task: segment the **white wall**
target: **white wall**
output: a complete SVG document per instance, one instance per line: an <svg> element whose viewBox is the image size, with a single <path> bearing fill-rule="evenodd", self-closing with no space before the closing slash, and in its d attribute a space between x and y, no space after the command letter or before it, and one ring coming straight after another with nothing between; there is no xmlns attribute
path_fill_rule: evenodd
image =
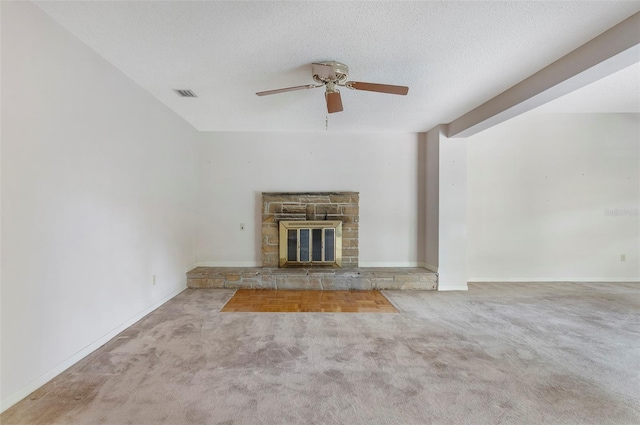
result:
<svg viewBox="0 0 640 425"><path fill-rule="evenodd" d="M468 265L470 280L507 281L611 281L640 280L640 218L637 214L640 203L640 116L636 114L537 114L529 113L516 118L468 138ZM608 210L620 210L621 215L607 215ZM626 254L626 262L621 262L621 254Z"/></svg>
<svg viewBox="0 0 640 425"><path fill-rule="evenodd" d="M314 133L234 133L216 132L204 133L200 159L199 220L196 240L198 262L202 265L261 265L260 218L260 192L283 191L360 191L360 225L359 230L360 266L413 266L419 264L418 251L418 227L418 134L374 134L334 133L329 131ZM246 223L245 231L240 231L240 223Z"/></svg>
<svg viewBox="0 0 640 425"><path fill-rule="evenodd" d="M2 2L2 117L1 193L2 197L1 397L3 410L94 349L147 312L185 288L185 269L194 262L193 235L198 133L193 128L51 20L32 3Z"/></svg>

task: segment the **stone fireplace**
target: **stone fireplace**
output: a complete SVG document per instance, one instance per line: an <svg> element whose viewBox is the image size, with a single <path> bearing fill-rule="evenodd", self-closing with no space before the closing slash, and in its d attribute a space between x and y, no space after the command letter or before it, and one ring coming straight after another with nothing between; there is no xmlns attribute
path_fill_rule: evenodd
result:
<svg viewBox="0 0 640 425"><path fill-rule="evenodd" d="M341 268L358 268L358 240L359 196L358 192L262 192L262 259L263 267L278 267L284 265L281 257L290 258L295 254L297 260L307 260L306 254L313 260L313 233L317 235L314 241L323 241L316 250L321 261L295 261L288 265L324 266L337 267L337 252L340 251ZM294 254L289 253L290 245L284 246L280 243L280 222L297 230L295 234L297 249ZM328 247L327 241L340 243L333 254ZM309 239L304 231L301 236L299 229L309 229ZM310 253L306 253L304 249L305 243L309 244ZM339 224L341 228L341 240L337 237ZM334 255L333 260L326 262L327 256ZM300 255L300 244L301 240L304 252ZM291 223L296 221L302 222L297 226ZM336 229L334 233L325 229ZM323 229L321 234L317 229ZM289 235L288 230L285 235Z"/></svg>
<svg viewBox="0 0 640 425"><path fill-rule="evenodd" d="M359 212L359 194L355 192L328 192L276 193L262 193L262 267L197 267L187 273L187 284L189 288L224 288L336 290L436 290L438 286L438 275L424 268L410 267L359 267L358 234ZM279 260L283 255L286 260L296 258L297 268L279 267ZM326 262L337 259L337 248L342 247L342 268ZM283 236L284 244L279 243L281 222L285 231ZM339 243L340 226L342 238Z"/></svg>

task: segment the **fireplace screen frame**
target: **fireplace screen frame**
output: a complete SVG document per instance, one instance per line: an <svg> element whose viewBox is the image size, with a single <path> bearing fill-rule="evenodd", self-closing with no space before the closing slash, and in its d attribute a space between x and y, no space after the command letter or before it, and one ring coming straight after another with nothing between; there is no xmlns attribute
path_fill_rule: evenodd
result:
<svg viewBox="0 0 640 425"><path fill-rule="evenodd" d="M342 268L342 221L325 220L321 221L279 221L279 267L312 266L328 266L338 268ZM291 242L295 243L295 251L293 246ZM294 253L295 259L291 258ZM333 253L333 259L330 258Z"/></svg>

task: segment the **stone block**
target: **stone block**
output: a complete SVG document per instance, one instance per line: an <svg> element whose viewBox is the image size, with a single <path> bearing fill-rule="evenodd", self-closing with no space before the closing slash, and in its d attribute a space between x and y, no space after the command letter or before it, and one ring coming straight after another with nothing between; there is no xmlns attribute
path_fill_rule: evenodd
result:
<svg viewBox="0 0 640 425"><path fill-rule="evenodd" d="M276 289L298 289L304 287L308 284L308 276L298 276L296 277L284 274L275 276L276 284Z"/></svg>
<svg viewBox="0 0 640 425"><path fill-rule="evenodd" d="M345 229L344 223L343 225L343 229L342 234L343 240L346 239L358 239L358 231L357 229L347 228Z"/></svg>
<svg viewBox="0 0 640 425"><path fill-rule="evenodd" d="M343 255L342 266L344 268L357 268L358 266L358 262L357 258L349 257L344 257Z"/></svg>
<svg viewBox="0 0 640 425"><path fill-rule="evenodd" d="M263 214L262 217L262 222L266 224L267 223L275 223L275 218L273 214Z"/></svg>
<svg viewBox="0 0 640 425"><path fill-rule="evenodd" d="M358 192L345 192L347 193L333 194L329 195L330 202L333 203L338 203L342 204L351 203L357 203L358 196Z"/></svg>
<svg viewBox="0 0 640 425"><path fill-rule="evenodd" d="M272 213L270 214L282 213L282 204L280 203L269 203L268 206L267 210L263 212Z"/></svg>
<svg viewBox="0 0 640 425"><path fill-rule="evenodd" d="M224 279L220 278L211 278L207 279L187 279L187 286L190 288L224 288Z"/></svg>
<svg viewBox="0 0 640 425"><path fill-rule="evenodd" d="M346 247L343 246L343 248L342 252L343 258L346 257L356 257L358 254L358 248Z"/></svg>
<svg viewBox="0 0 640 425"><path fill-rule="evenodd" d="M326 203L330 203L330 197L328 196L322 196L304 195L299 198L299 201L305 203L317 204Z"/></svg>
<svg viewBox="0 0 640 425"><path fill-rule="evenodd" d="M187 278L206 278L207 276L207 274L200 270L202 268L197 268L187 272Z"/></svg>
<svg viewBox="0 0 640 425"><path fill-rule="evenodd" d="M394 283L394 281L392 277L371 277L370 280L372 285L372 289L382 290L383 289L398 289Z"/></svg>
<svg viewBox="0 0 640 425"><path fill-rule="evenodd" d="M256 289L276 289L275 277L268 275L270 276L263 276L253 284L253 288Z"/></svg>
<svg viewBox="0 0 640 425"><path fill-rule="evenodd" d="M274 236L278 237L279 235L279 230L277 226L263 226L262 229L262 235L265 236Z"/></svg>
<svg viewBox="0 0 640 425"><path fill-rule="evenodd" d="M430 275L425 273L426 274L404 274L398 273L394 275L394 280L404 282L425 282L429 280Z"/></svg>
<svg viewBox="0 0 640 425"><path fill-rule="evenodd" d="M322 290L321 280L318 278L311 278L305 275L300 276L292 275L277 275L276 278L276 289L303 289Z"/></svg>
<svg viewBox="0 0 640 425"><path fill-rule="evenodd" d="M346 224L354 223L358 223L359 221L359 217L356 215L343 215L342 218L343 226L346 222Z"/></svg>
<svg viewBox="0 0 640 425"><path fill-rule="evenodd" d="M225 279L223 278L214 278L212 279L207 279L207 288L223 288L224 286Z"/></svg>
<svg viewBox="0 0 640 425"><path fill-rule="evenodd" d="M188 278L187 281L187 287L190 288L205 288L206 286L206 279L202 278Z"/></svg>
<svg viewBox="0 0 640 425"><path fill-rule="evenodd" d="M309 269L307 273L308 273L309 276L314 277L332 277L336 276L337 272L337 269L331 268L319 268L317 269Z"/></svg>
<svg viewBox="0 0 640 425"><path fill-rule="evenodd" d="M331 197L337 193L331 192L281 192L277 193L263 194L263 200L270 203L272 202L291 203L306 203L309 201L316 203L319 201L327 203L331 203Z"/></svg>
<svg viewBox="0 0 640 425"><path fill-rule="evenodd" d="M338 205L332 204L320 204L315 206L315 212L316 216L333 215L335 215L340 214L340 210Z"/></svg>
<svg viewBox="0 0 640 425"><path fill-rule="evenodd" d="M306 215L307 208L306 204L282 204L282 213L285 214L297 214Z"/></svg>
<svg viewBox="0 0 640 425"><path fill-rule="evenodd" d="M366 278L358 277L325 277L323 280L323 286L324 290L368 290L372 289L371 283L370 279Z"/></svg>
<svg viewBox="0 0 640 425"><path fill-rule="evenodd" d="M323 279L320 277L309 277L308 287L307 287L303 289L316 290L323 290Z"/></svg>
<svg viewBox="0 0 640 425"><path fill-rule="evenodd" d="M340 270L336 272L335 276L338 278L358 278L362 277L360 270L350 269L345 270L344 268L342 269L337 269Z"/></svg>
<svg viewBox="0 0 640 425"><path fill-rule="evenodd" d="M277 195L267 194L263 194L263 205L267 204L268 205L272 203L276 203L291 202L293 197L291 196L281 194Z"/></svg>
<svg viewBox="0 0 640 425"><path fill-rule="evenodd" d="M313 204L306 204L305 208L306 210L306 220L316 220L315 211L315 205Z"/></svg>
<svg viewBox="0 0 640 425"><path fill-rule="evenodd" d="M345 239L344 236L342 240L343 244L343 248L358 248L359 244L357 239Z"/></svg>
<svg viewBox="0 0 640 425"><path fill-rule="evenodd" d="M262 252L266 254L267 253L279 253L279 248L277 244L264 244L262 248Z"/></svg>
<svg viewBox="0 0 640 425"><path fill-rule="evenodd" d="M307 270L302 267L288 267L286 268L270 268L269 270L270 274L277 277L278 276L294 275L295 276L307 276Z"/></svg>
<svg viewBox="0 0 640 425"><path fill-rule="evenodd" d="M244 282L241 280L237 280L239 281L225 281L224 286L224 288L229 289L251 289L251 283Z"/></svg>
<svg viewBox="0 0 640 425"><path fill-rule="evenodd" d="M437 284L433 282L427 282L407 282L402 285L399 289L406 290L436 290L437 288Z"/></svg>
<svg viewBox="0 0 640 425"><path fill-rule="evenodd" d="M276 221L302 221L306 220L306 212L302 214L284 214L286 213L279 214L275 214L275 217Z"/></svg>
<svg viewBox="0 0 640 425"><path fill-rule="evenodd" d="M376 288L381 290L385 289L392 290L401 290L404 285L407 285L407 282L403 282L392 280L391 281L381 282L380 281L380 286ZM408 285L411 286L412 284Z"/></svg>
<svg viewBox="0 0 640 425"><path fill-rule="evenodd" d="M344 215L349 215L358 216L359 214L359 208L358 206L350 205L341 205L341 213Z"/></svg>
<svg viewBox="0 0 640 425"><path fill-rule="evenodd" d="M255 288L261 280L260 276L255 276L251 278L243 278L241 281L243 289L244 288Z"/></svg>
<svg viewBox="0 0 640 425"><path fill-rule="evenodd" d="M279 262L279 254L275 253L263 253L262 257L263 267L277 267Z"/></svg>

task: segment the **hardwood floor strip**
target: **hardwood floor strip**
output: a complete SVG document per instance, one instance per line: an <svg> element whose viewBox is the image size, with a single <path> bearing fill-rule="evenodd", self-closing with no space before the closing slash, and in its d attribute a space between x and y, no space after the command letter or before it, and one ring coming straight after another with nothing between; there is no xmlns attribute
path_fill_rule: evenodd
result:
<svg viewBox="0 0 640 425"><path fill-rule="evenodd" d="M319 291L297 290L238 289L231 299L226 303L220 312L323 312L364 313L398 313L393 305L378 291Z"/></svg>

